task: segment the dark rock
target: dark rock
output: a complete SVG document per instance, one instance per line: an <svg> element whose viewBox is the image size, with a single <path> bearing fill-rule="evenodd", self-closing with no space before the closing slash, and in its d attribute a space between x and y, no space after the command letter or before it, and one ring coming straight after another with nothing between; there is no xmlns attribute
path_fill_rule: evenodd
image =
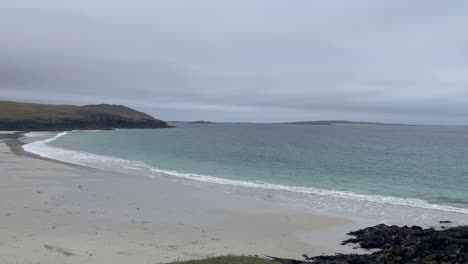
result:
<svg viewBox="0 0 468 264"><path fill-rule="evenodd" d="M442 230L436 230L432 228L424 229L417 226L407 227L389 226L383 224L348 233L354 237L343 242L342 244L354 243L358 244L365 249L379 249L375 253L359 255L357 254L341 254L330 256L319 256L307 258L303 261L295 260L295 261L276 258L272 258L284 264L312 263L321 264L371 264L381 263L385 264L424 263L468 263L468 226L462 226L449 228Z"/></svg>
<svg viewBox="0 0 468 264"><path fill-rule="evenodd" d="M198 120L200 121L195 121L189 123L200 124L212 124L214 123L210 121Z"/></svg>
<svg viewBox="0 0 468 264"><path fill-rule="evenodd" d="M300 264L304 262L305 261L291 259L279 258L271 256L267 256L267 257L279 262L283 264Z"/></svg>

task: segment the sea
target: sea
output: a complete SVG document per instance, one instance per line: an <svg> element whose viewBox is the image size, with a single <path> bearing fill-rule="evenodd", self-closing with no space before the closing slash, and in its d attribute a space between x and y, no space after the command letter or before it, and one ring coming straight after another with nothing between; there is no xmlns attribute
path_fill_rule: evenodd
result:
<svg viewBox="0 0 468 264"><path fill-rule="evenodd" d="M161 178L195 186L316 210L324 213L359 217L389 224L433 226L439 226L439 221L449 220L456 224L468 224L468 127L434 126L346 125L251 124L247 123L220 123L210 124L176 123L173 129L125 129L106 131L32 132L26 135L24 150L49 158L125 174L135 177Z"/></svg>

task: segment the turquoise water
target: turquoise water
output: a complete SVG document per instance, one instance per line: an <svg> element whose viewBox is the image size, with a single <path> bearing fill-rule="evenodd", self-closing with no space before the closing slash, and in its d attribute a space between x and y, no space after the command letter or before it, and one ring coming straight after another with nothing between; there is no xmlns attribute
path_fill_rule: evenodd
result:
<svg viewBox="0 0 468 264"><path fill-rule="evenodd" d="M51 146L79 152L72 158L87 165L85 153L99 155L106 158L92 158L96 167L107 162L109 167L121 166L130 171L138 171L142 174L162 171L169 175L220 184L312 194L388 204L434 209L468 214L468 127L409 126L311 125L237 124L177 124L178 128L153 130L81 131L71 132L50 142ZM47 151L38 147L36 152ZM61 156L73 155L65 152Z"/></svg>

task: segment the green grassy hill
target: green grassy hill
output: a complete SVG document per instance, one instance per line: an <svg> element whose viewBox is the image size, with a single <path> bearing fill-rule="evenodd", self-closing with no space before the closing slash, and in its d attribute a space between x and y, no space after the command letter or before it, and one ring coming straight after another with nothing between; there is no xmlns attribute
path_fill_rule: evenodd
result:
<svg viewBox="0 0 468 264"><path fill-rule="evenodd" d="M39 131L85 129L102 129L125 128L161 128L168 127L166 122L156 119L149 115L121 105L110 105L106 104L78 106L72 105L56 105L24 103L5 101L0 101L0 130Z"/></svg>

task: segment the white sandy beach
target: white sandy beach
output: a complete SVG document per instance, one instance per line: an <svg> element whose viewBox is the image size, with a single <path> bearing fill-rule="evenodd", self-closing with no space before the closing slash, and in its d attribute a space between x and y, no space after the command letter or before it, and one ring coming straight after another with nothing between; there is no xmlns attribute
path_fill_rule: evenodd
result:
<svg viewBox="0 0 468 264"><path fill-rule="evenodd" d="M267 202L178 183L162 179L153 179L113 173L35 158L28 155L15 155L6 144L0 141L0 263L157 263L230 254L268 255L299 258L304 253L311 255L352 251L351 247L339 246L339 242L346 238L345 232L364 226L351 219L323 215L306 209Z"/></svg>

